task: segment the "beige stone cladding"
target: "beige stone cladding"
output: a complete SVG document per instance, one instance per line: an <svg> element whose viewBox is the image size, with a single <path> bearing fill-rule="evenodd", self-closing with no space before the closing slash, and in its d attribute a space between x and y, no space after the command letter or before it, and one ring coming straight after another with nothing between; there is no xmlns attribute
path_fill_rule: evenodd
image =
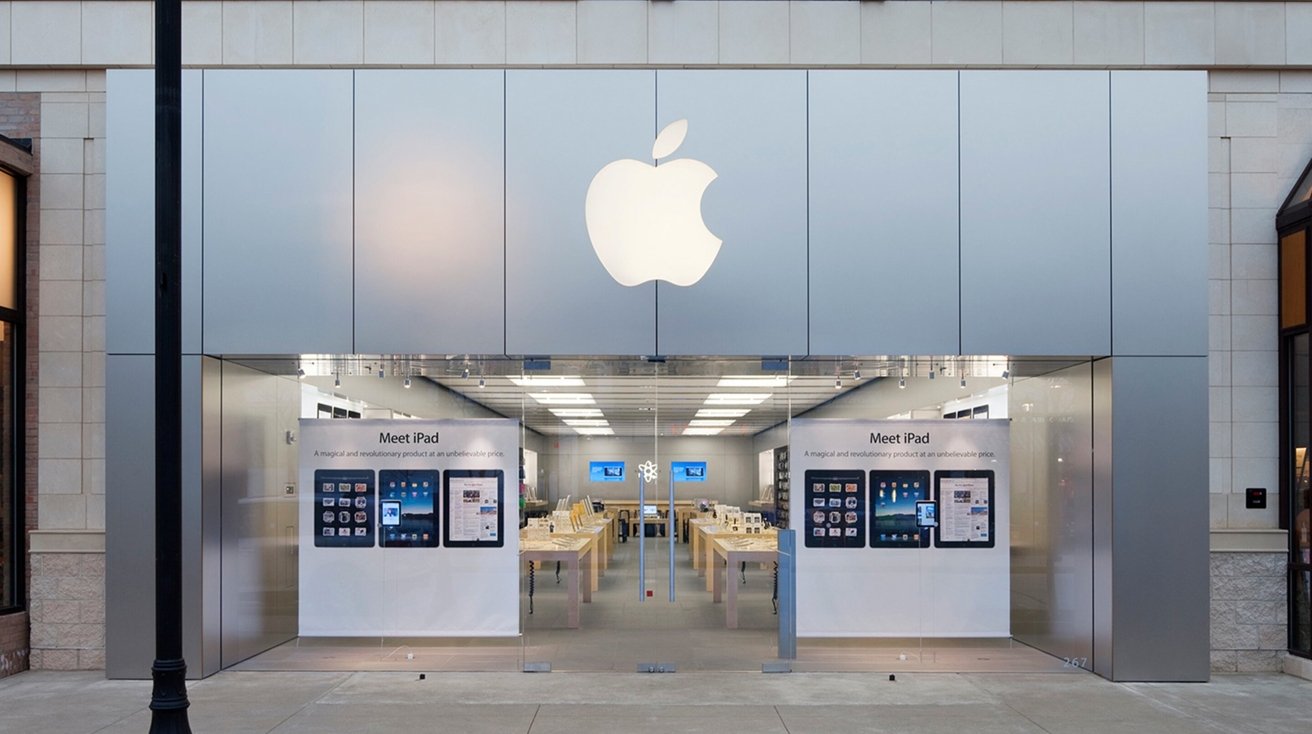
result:
<svg viewBox="0 0 1312 734"><path fill-rule="evenodd" d="M1275 672L1281 670L1287 644L1287 553L1213 552L1211 556L1211 667L1213 672Z"/></svg>
<svg viewBox="0 0 1312 734"><path fill-rule="evenodd" d="M28 376L37 439L28 456L29 484L37 489L28 502L36 517L29 539L31 667L63 669L104 667L104 189L104 70L0 70L0 94L39 95L40 125L34 136L38 160L39 222L39 257L29 259L28 292L40 295L28 329L36 334L35 373Z"/></svg>

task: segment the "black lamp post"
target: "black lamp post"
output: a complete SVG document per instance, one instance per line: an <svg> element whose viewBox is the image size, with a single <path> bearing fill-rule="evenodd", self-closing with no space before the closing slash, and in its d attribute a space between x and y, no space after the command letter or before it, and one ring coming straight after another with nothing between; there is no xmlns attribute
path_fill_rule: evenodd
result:
<svg viewBox="0 0 1312 734"><path fill-rule="evenodd" d="M155 321L156 601L156 657L152 667L151 734L190 734L185 664L182 651L181 416L181 0L155 0L155 177L156 317Z"/></svg>

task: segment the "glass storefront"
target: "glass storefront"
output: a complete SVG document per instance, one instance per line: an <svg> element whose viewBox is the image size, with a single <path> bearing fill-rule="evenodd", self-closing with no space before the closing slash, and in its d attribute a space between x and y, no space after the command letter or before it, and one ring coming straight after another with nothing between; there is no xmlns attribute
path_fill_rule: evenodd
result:
<svg viewBox="0 0 1312 734"><path fill-rule="evenodd" d="M21 290L17 278L19 263L21 180L9 172L0 170L0 612L22 606L21 585L24 571L22 499L20 495L22 483L17 476L21 434L16 428L22 404L18 376L18 360L21 353L19 326L22 322Z"/></svg>
<svg viewBox="0 0 1312 734"><path fill-rule="evenodd" d="M694 670L1049 671L1092 669L1092 362L1075 359L1014 360L1003 357L858 357L837 359L397 357L309 355L283 359L206 360L204 383L221 405L216 450L222 514L222 666L253 670Z"/></svg>

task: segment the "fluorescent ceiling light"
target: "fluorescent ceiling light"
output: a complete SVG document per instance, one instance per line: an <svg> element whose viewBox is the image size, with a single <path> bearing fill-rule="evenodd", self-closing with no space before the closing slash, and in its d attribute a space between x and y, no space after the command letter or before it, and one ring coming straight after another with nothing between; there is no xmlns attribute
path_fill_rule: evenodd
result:
<svg viewBox="0 0 1312 734"><path fill-rule="evenodd" d="M603 417L602 411L597 408L553 408L549 411L560 418L598 418Z"/></svg>
<svg viewBox="0 0 1312 734"><path fill-rule="evenodd" d="M727 393L716 393L708 396L704 404L710 406L741 405L758 405L773 396L769 393L745 393L741 394Z"/></svg>
<svg viewBox="0 0 1312 734"><path fill-rule="evenodd" d="M609 424L607 420L603 418L596 418L592 419L565 419L563 422L567 425L573 427L591 427L608 426Z"/></svg>
<svg viewBox="0 0 1312 734"><path fill-rule="evenodd" d="M696 418L737 418L745 416L751 410L745 408L741 409L733 408L702 408L697 411Z"/></svg>
<svg viewBox="0 0 1312 734"><path fill-rule="evenodd" d="M721 378L717 384L719 388L739 387L758 388L781 387L787 386L792 377L776 375L774 376L726 376Z"/></svg>
<svg viewBox="0 0 1312 734"><path fill-rule="evenodd" d="M726 427L732 425L735 421L731 419L694 419L689 422L689 426L700 427Z"/></svg>
<svg viewBox="0 0 1312 734"><path fill-rule="evenodd" d="M583 393L529 393L529 397L541 404L546 405L595 405L595 400L591 394Z"/></svg>
<svg viewBox="0 0 1312 734"><path fill-rule="evenodd" d="M682 430L682 435L695 436L705 436L716 435L723 431L724 427L689 427Z"/></svg>
<svg viewBox="0 0 1312 734"><path fill-rule="evenodd" d="M521 377L507 377L507 379L516 385L522 387L542 388L549 387L581 387L586 385L581 377L575 376L523 376Z"/></svg>
<svg viewBox="0 0 1312 734"><path fill-rule="evenodd" d="M614 435L614 430L610 427L578 427L573 429L580 435L595 435L599 436Z"/></svg>

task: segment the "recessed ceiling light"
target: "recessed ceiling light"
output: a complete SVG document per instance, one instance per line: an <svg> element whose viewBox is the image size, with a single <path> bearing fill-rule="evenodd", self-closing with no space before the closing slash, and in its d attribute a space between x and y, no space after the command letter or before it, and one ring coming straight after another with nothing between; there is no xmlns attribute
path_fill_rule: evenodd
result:
<svg viewBox="0 0 1312 734"><path fill-rule="evenodd" d="M725 408L702 408L697 411L696 417L701 418L737 418L742 417L749 413L751 409Z"/></svg>
<svg viewBox="0 0 1312 734"><path fill-rule="evenodd" d="M553 408L549 411L560 418L598 418L603 416L602 410L596 408Z"/></svg>
<svg viewBox="0 0 1312 734"><path fill-rule="evenodd" d="M792 377L779 375L772 376L726 376L721 378L717 384L719 388L737 387L762 388L787 386Z"/></svg>
<svg viewBox="0 0 1312 734"><path fill-rule="evenodd" d="M729 393L716 393L708 396L704 404L710 406L741 405L759 405L773 396L769 393L745 393L741 394Z"/></svg>
<svg viewBox="0 0 1312 734"><path fill-rule="evenodd" d="M522 387L542 388L559 387L585 387L585 381L580 376L523 376L521 377L507 377L507 379L516 385Z"/></svg>
<svg viewBox="0 0 1312 734"><path fill-rule="evenodd" d="M540 404L547 405L595 405L595 400L591 394L583 393L529 393L529 397Z"/></svg>
<svg viewBox="0 0 1312 734"><path fill-rule="evenodd" d="M614 435L613 429L609 427L576 427L572 429L580 435L592 435L597 436Z"/></svg>
<svg viewBox="0 0 1312 734"><path fill-rule="evenodd" d="M700 427L726 427L732 425L735 421L731 419L694 419L689 422L689 426Z"/></svg>
<svg viewBox="0 0 1312 734"><path fill-rule="evenodd" d="M682 430L682 435L693 436L705 436L716 435L723 431L724 427L689 427Z"/></svg>
<svg viewBox="0 0 1312 734"><path fill-rule="evenodd" d="M608 426L609 424L607 420L603 418L593 418L589 419L565 419L563 422L567 425L573 427L591 427Z"/></svg>

